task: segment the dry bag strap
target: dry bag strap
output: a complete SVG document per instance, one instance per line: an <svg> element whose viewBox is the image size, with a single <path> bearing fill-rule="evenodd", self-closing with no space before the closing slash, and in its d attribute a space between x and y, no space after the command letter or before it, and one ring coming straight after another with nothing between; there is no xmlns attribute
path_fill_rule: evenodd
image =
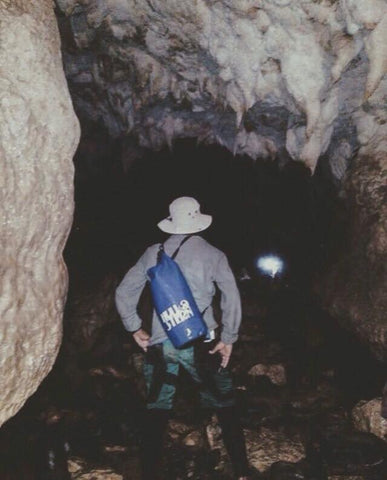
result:
<svg viewBox="0 0 387 480"><path fill-rule="evenodd" d="M182 241L179 246L173 254L171 258L174 259L177 255L180 249L185 242L195 234L189 234L191 235L187 235ZM200 311L201 315L205 315L204 314L209 307L207 307L202 311L201 312ZM163 249L163 243L160 247L160 250Z"/></svg>
<svg viewBox="0 0 387 480"><path fill-rule="evenodd" d="M182 241L179 246L175 251L171 257L173 259L175 259L180 249L184 243L186 243L187 240L192 237L192 233L191 235L186 236Z"/></svg>
<svg viewBox="0 0 387 480"><path fill-rule="evenodd" d="M183 244L193 236L193 234L190 234L185 237L180 244L171 257L173 259L175 259L179 251ZM159 262L161 258L161 252L165 251L164 250L164 244L160 244L158 253L157 260Z"/></svg>

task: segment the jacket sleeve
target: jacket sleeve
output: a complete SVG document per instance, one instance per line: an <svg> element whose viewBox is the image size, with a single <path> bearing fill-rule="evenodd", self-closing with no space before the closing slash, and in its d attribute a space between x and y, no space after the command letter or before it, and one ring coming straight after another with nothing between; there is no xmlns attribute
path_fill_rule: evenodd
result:
<svg viewBox="0 0 387 480"><path fill-rule="evenodd" d="M239 292L236 281L225 254L222 253L216 269L215 281L219 288L221 293L221 300L220 304L222 312L222 324L221 341L227 344L232 344L238 339L238 333L241 321L241 301Z"/></svg>
<svg viewBox="0 0 387 480"><path fill-rule="evenodd" d="M127 273L119 285L116 290L115 297L116 306L126 330L133 332L141 328L142 321L137 312L137 305L147 280L144 258L147 252L142 256L138 261Z"/></svg>

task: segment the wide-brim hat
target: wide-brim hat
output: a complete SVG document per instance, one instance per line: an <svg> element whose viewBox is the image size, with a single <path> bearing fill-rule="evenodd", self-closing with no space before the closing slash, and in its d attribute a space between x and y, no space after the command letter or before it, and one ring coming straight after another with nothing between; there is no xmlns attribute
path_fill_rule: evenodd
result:
<svg viewBox="0 0 387 480"><path fill-rule="evenodd" d="M212 222L212 216L200 213L200 205L197 200L191 197L181 197L174 200L169 206L170 216L164 219L158 223L158 227L163 231L170 234L189 234L201 232L209 227Z"/></svg>

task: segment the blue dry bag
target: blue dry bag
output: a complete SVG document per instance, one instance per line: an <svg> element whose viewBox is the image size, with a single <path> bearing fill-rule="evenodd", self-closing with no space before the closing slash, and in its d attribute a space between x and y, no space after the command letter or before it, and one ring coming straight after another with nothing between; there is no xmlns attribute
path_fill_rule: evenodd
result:
<svg viewBox="0 0 387 480"><path fill-rule="evenodd" d="M147 273L149 277L154 306L164 330L176 349L179 348L192 341L207 334L207 327L198 308L191 291L183 274L179 266L173 259L176 255L179 249L175 253L172 258L166 254L161 245L159 253L157 264L149 269ZM180 246L186 241L190 237L186 237Z"/></svg>

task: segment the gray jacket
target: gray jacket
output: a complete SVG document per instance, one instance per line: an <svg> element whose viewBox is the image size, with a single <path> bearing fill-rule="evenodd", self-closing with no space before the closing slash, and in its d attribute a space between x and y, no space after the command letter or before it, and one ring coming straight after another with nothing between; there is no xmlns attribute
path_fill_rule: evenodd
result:
<svg viewBox="0 0 387 480"><path fill-rule="evenodd" d="M215 282L221 293L221 300L220 304L222 312L221 325L221 340L227 344L233 343L237 340L241 317L241 304L239 292L232 272L225 254L200 237L195 235L184 243L175 259L179 265L190 287L200 311L205 311L204 318L209 330L219 327L215 320L211 304L216 291ZM147 270L156 264L159 244L155 244L148 248L135 265L129 270L116 290L116 305L125 327L128 331L133 332L141 328L142 322L137 312L137 304L147 280ZM164 341L167 337L155 312L152 321L151 344L156 344ZM165 253L172 255L179 246L185 235L171 235L164 244Z"/></svg>

